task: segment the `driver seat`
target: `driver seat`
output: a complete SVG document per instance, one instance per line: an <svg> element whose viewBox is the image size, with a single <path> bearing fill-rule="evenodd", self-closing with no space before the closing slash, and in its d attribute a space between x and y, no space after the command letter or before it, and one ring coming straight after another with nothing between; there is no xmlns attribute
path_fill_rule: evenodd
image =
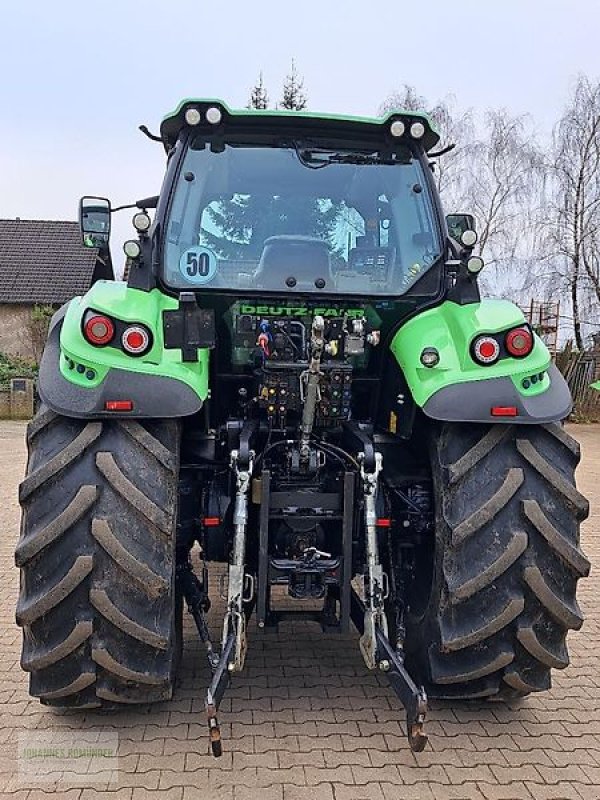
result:
<svg viewBox="0 0 600 800"><path fill-rule="evenodd" d="M319 238L299 235L277 235L265 240L258 267L255 273L255 278L261 288L274 290L292 288L315 289L315 280L321 278L326 282L326 286L331 288L332 280L329 243ZM295 278L294 288L285 283L290 278Z"/></svg>

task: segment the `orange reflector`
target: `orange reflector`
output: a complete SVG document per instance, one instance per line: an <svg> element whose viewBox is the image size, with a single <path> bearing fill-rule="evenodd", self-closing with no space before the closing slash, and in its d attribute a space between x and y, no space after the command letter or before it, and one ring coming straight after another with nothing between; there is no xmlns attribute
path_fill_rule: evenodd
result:
<svg viewBox="0 0 600 800"><path fill-rule="evenodd" d="M214 516L212 517L204 517L202 520L202 524L206 527L215 527L221 524L221 521L219 517Z"/></svg>
<svg viewBox="0 0 600 800"><path fill-rule="evenodd" d="M518 416L518 409L514 406L495 406L491 408L491 415L498 417L514 417Z"/></svg>
<svg viewBox="0 0 600 800"><path fill-rule="evenodd" d="M378 518L376 522L377 527L384 527L388 528L391 527L391 519L389 518Z"/></svg>
<svg viewBox="0 0 600 800"><path fill-rule="evenodd" d="M110 411L131 411L133 408L133 402L130 400L115 400L111 401L105 401L105 410Z"/></svg>

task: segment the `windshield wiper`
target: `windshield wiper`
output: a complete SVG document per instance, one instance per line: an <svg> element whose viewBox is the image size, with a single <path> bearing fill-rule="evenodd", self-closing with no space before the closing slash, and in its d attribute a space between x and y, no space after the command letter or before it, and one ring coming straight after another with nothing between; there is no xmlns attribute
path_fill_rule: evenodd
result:
<svg viewBox="0 0 600 800"><path fill-rule="evenodd" d="M300 162L308 168L319 169L334 164L379 165L383 164L390 165L410 163L410 158L403 158L396 152L384 155L378 152L344 151L331 150L323 148L303 147L294 141L294 148Z"/></svg>

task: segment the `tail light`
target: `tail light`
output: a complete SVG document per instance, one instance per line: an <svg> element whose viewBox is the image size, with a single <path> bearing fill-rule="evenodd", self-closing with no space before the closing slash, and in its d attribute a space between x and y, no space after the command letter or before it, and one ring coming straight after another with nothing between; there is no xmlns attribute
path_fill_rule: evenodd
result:
<svg viewBox="0 0 600 800"><path fill-rule="evenodd" d="M512 330L507 333L505 339L505 345L507 350L511 356L518 358L526 356L532 351L534 343L533 336L530 330L524 327L520 327Z"/></svg>
<svg viewBox="0 0 600 800"><path fill-rule="evenodd" d="M500 353L500 347L497 341L490 336L480 336L473 342L472 349L473 358L477 362L483 365L490 365L494 363L498 360Z"/></svg>
<svg viewBox="0 0 600 800"><path fill-rule="evenodd" d="M84 336L88 342L96 346L102 346L108 344L113 338L115 330L114 324L110 318L106 316L98 314L93 314L86 319L84 326Z"/></svg>
<svg viewBox="0 0 600 800"><path fill-rule="evenodd" d="M142 325L130 325L123 332L121 338L121 343L125 351L132 355L141 355L149 349L150 345L150 336L147 330Z"/></svg>

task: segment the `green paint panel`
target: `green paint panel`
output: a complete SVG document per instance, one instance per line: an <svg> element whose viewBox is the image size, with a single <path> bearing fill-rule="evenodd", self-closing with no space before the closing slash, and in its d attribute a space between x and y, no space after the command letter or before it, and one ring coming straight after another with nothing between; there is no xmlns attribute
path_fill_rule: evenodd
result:
<svg viewBox="0 0 600 800"><path fill-rule="evenodd" d="M422 407L435 392L446 386L463 382L510 376L516 388L524 396L530 397L542 393L548 389L550 381L547 376L525 390L522 385L522 380L547 370L551 360L548 350L539 337L535 336L534 348L529 356L521 359L505 358L490 366L481 366L475 363L470 354L470 345L477 334L494 334L515 327L524 322L524 316L518 307L508 301L487 299L477 303L461 306L448 301L409 320L396 334L390 347L403 371L416 403ZM440 360L437 366L430 368L424 367L420 361L420 354L426 346L436 348L440 354Z"/></svg>
<svg viewBox="0 0 600 800"><path fill-rule="evenodd" d="M164 349L162 318L162 311L178 309L178 301L162 293L157 289L147 292L129 288L124 282L99 281L82 297L76 297L70 303L63 322L60 339L61 351L60 373L68 380L84 388L97 387L105 377L108 369L112 367L136 373L166 377L181 381L193 389L203 401L208 396L208 350L198 350L198 362L182 362L181 349ZM82 317L88 309L103 312L121 321L143 323L152 331L153 343L149 352L141 357L132 357L115 346L95 347L85 340L82 333ZM95 374L94 378L87 377L92 370ZM78 364L85 368L79 373Z"/></svg>

